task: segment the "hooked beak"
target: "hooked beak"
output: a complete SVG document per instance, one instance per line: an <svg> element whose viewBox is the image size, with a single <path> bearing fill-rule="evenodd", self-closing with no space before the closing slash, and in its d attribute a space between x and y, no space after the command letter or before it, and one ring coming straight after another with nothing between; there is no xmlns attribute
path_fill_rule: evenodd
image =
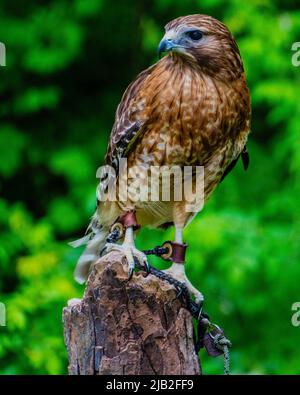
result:
<svg viewBox="0 0 300 395"><path fill-rule="evenodd" d="M160 43L158 47L158 54L160 60L160 57L161 59L162 53L166 52L170 52L171 51L175 48L179 48L180 46L174 43L171 39L167 39L163 38Z"/></svg>

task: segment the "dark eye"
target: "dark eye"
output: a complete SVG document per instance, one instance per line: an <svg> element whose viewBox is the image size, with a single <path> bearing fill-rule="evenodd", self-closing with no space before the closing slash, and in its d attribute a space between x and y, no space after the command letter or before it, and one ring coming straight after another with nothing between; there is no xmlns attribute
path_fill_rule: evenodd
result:
<svg viewBox="0 0 300 395"><path fill-rule="evenodd" d="M197 41L199 40L203 37L203 33L201 31L197 30L195 30L187 32L187 34L192 40Z"/></svg>

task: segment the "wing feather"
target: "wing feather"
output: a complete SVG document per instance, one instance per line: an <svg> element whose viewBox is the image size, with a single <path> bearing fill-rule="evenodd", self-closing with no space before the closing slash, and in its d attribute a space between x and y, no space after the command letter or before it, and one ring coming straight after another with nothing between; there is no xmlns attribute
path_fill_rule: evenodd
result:
<svg viewBox="0 0 300 395"><path fill-rule="evenodd" d="M113 166L117 171L118 167L119 159L127 156L130 151L133 147L138 138L143 131L143 127L146 121L144 108L146 99L141 95L142 89L141 89L146 79L151 73L155 67L155 65L140 73L138 76L129 86L126 90L118 107L116 113L115 122L112 129L109 143L106 155L106 163Z"/></svg>
<svg viewBox="0 0 300 395"><path fill-rule="evenodd" d="M222 182L227 175L232 171L240 158L242 159L243 166L245 171L247 170L249 166L250 160L249 154L246 146L245 146L242 151L240 155L235 159L231 162L225 170L221 179L220 182Z"/></svg>

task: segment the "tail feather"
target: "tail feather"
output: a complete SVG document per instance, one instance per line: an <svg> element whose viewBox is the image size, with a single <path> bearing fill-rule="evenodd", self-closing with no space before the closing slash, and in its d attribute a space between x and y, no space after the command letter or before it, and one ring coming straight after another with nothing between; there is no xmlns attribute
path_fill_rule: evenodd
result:
<svg viewBox="0 0 300 395"><path fill-rule="evenodd" d="M71 247L76 248L82 245L86 245L90 239L92 235L92 233L89 233L89 234L83 237L72 242L67 243L71 246Z"/></svg>
<svg viewBox="0 0 300 395"><path fill-rule="evenodd" d="M75 248L86 243L86 247L79 259L76 266L74 273L74 278L79 284L83 284L87 279L91 268L94 263L99 259L100 253L106 243L106 239L109 233L107 229L101 228L97 229L97 233L91 233L76 241L68 244Z"/></svg>

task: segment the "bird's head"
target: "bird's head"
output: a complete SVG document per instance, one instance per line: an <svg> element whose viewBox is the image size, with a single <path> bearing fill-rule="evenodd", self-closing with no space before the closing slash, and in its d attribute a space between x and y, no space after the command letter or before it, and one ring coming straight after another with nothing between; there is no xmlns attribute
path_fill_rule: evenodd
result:
<svg viewBox="0 0 300 395"><path fill-rule="evenodd" d="M168 23L165 27L165 34L159 45L158 50L159 58L164 53L172 53L169 56L175 60L178 59L189 61L201 67L202 71L208 74L218 75L232 79L237 78L243 73L243 66L238 47L232 35L226 26L216 19L206 15L197 14L178 18Z"/></svg>

